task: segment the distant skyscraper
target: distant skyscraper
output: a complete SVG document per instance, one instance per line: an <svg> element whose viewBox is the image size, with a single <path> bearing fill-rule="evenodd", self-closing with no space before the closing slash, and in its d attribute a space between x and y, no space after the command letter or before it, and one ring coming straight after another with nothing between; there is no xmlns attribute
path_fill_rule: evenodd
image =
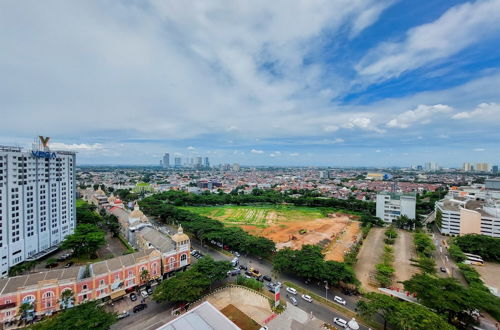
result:
<svg viewBox="0 0 500 330"><path fill-rule="evenodd" d="M232 171L235 171L236 172L240 170L240 165L238 163L234 163L233 165L232 163Z"/></svg>
<svg viewBox="0 0 500 330"><path fill-rule="evenodd" d="M463 166L463 170L464 172L468 172L473 170L473 167L471 163L464 163Z"/></svg>
<svg viewBox="0 0 500 330"><path fill-rule="evenodd" d="M168 168L170 166L169 157L169 153L165 153L163 157L163 166L164 168Z"/></svg>
<svg viewBox="0 0 500 330"><path fill-rule="evenodd" d="M498 173L499 167L498 165L494 165L493 167L492 165L492 172L494 173Z"/></svg>
<svg viewBox="0 0 500 330"><path fill-rule="evenodd" d="M204 167L205 167L209 168L210 166L209 158L207 157L205 157L204 160Z"/></svg>
<svg viewBox="0 0 500 330"><path fill-rule="evenodd" d="M180 157L175 157L174 160L174 165L177 169L178 168L182 166L181 159Z"/></svg>
<svg viewBox="0 0 500 330"><path fill-rule="evenodd" d="M202 165L202 157L196 157L196 159L195 166L197 167L201 167Z"/></svg>
<svg viewBox="0 0 500 330"><path fill-rule="evenodd" d="M477 163L476 166L476 171L481 172L489 172L491 171L491 167L490 164L486 163Z"/></svg>
<svg viewBox="0 0 500 330"><path fill-rule="evenodd" d="M425 163L425 170L428 171L438 171L440 169L438 164L436 162L430 161L432 162Z"/></svg>

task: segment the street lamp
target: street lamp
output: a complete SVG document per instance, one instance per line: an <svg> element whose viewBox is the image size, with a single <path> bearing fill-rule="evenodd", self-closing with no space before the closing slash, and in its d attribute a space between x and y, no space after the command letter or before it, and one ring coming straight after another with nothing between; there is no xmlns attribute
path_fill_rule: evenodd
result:
<svg viewBox="0 0 500 330"><path fill-rule="evenodd" d="M325 285L325 296L328 301L327 291L328 293L327 289L328 291L329 286L328 288L328 283L325 279L324 281Z"/></svg>

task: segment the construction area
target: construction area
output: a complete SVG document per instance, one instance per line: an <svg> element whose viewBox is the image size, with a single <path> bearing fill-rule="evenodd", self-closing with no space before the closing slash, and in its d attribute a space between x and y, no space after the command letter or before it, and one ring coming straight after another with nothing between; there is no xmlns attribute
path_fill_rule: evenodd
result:
<svg viewBox="0 0 500 330"><path fill-rule="evenodd" d="M299 249L305 244L317 245L322 248L326 260L343 261L344 254L350 250L351 246L361 238L361 223L357 221L357 216L341 213L337 213L327 209L306 207L299 207L284 205L277 206L235 206L213 207L185 207L191 211L221 221L228 225L238 226L250 234L267 238L275 242L278 250L287 247L294 249Z"/></svg>

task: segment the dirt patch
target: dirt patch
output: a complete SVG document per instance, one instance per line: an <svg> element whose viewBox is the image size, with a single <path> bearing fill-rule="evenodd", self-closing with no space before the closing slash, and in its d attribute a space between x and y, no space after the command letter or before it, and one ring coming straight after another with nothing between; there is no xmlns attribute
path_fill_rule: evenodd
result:
<svg viewBox="0 0 500 330"><path fill-rule="evenodd" d="M231 304L230 304L221 310L221 312L241 329L257 330L260 329L260 325L237 308Z"/></svg>
<svg viewBox="0 0 500 330"><path fill-rule="evenodd" d="M348 220L346 224L345 228L339 233L325 250L325 260L331 260L343 262L344 256L351 248L361 237L361 227L359 222L352 221Z"/></svg>
<svg viewBox="0 0 500 330"><path fill-rule="evenodd" d="M395 255L394 266L395 271L394 275L393 286L403 288L402 284L397 282L409 280L415 273L419 272L419 269L416 267L411 265L410 259L414 258L415 260L417 257L413 239L413 235L411 232L400 230L398 230L398 236L394 245L394 257Z"/></svg>
<svg viewBox="0 0 500 330"><path fill-rule="evenodd" d="M483 266L475 266L473 267L477 270L481 277L483 281L486 285L497 289L500 291L500 263L489 262L485 262Z"/></svg>
<svg viewBox="0 0 500 330"><path fill-rule="evenodd" d="M385 228L372 228L365 240L364 240L358 255L358 260L355 266L355 271L358 279L361 283L361 286L367 291L377 291L378 284L371 278L375 271L375 265L378 263L383 252L384 241L384 234Z"/></svg>

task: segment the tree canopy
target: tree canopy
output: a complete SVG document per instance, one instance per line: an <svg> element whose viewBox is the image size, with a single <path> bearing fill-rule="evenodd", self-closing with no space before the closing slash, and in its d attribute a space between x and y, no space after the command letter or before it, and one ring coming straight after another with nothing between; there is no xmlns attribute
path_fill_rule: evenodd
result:
<svg viewBox="0 0 500 330"><path fill-rule="evenodd" d="M73 234L67 236L60 246L63 249L73 249L75 255L80 256L84 255L91 256L95 255L96 251L102 246L106 244L105 237L105 232L95 225L91 224L78 224Z"/></svg>
<svg viewBox="0 0 500 330"><path fill-rule="evenodd" d="M484 260L496 261L500 261L500 238L496 238L484 235L476 234L468 234L462 236L456 237L454 240L455 244L464 252L480 255Z"/></svg>
<svg viewBox="0 0 500 330"><path fill-rule="evenodd" d="M358 301L358 310L362 315L373 316L378 313L384 320L384 330L389 323L395 329L407 329L418 330L435 329L450 330L455 328L447 323L445 319L429 309L417 304L399 301L395 298L383 294L375 293L368 293L365 297L366 299Z"/></svg>
<svg viewBox="0 0 500 330"><path fill-rule="evenodd" d="M154 292L153 299L158 302L164 301L177 302L191 302L196 300L215 282L223 279L230 268L231 270L231 264L226 261L214 261L210 256L205 256L187 270L176 274L176 276L163 281L158 285Z"/></svg>
<svg viewBox="0 0 500 330"><path fill-rule="evenodd" d="M66 309L60 313L45 320L34 324L29 327L29 329L36 330L56 330L79 329L107 330L117 319L115 314L107 312L101 307L97 305L96 301L91 302L85 303L72 308Z"/></svg>
<svg viewBox="0 0 500 330"><path fill-rule="evenodd" d="M349 284L357 284L358 282L351 267L342 262L330 261L325 261L320 247L311 245L305 245L299 250L293 250L289 248L285 248L278 251L273 258L273 263L275 270L282 272L287 272L295 274L301 277L325 281L331 284L336 285L341 282Z"/></svg>

